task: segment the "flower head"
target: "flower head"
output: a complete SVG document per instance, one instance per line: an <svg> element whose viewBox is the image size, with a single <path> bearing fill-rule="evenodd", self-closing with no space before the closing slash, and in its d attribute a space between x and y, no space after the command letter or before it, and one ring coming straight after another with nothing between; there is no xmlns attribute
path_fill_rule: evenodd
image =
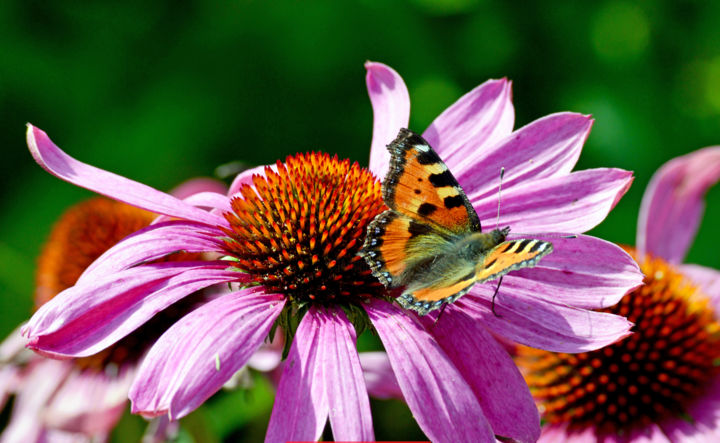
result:
<svg viewBox="0 0 720 443"><path fill-rule="evenodd" d="M388 301L389 296L357 254L370 221L383 209L378 180L371 174L384 175L389 158L384 147L408 121L409 98L402 79L384 64L368 63L368 87L376 115L369 171L323 154L298 154L281 163L240 174L226 195L205 193L187 202L75 160L57 148L38 128L29 127L28 144L37 161L51 173L67 181L170 218L129 237L95 261L75 285L41 308L26 329L33 347L49 354L81 356L104 349L144 323L152 313L167 307L199 288L231 282L240 288L199 307L169 328L149 352L130 391L134 411L148 415L170 414L174 419L186 415L222 386L248 359L277 324L292 332L266 440L318 439L329 418L335 439L373 439L369 401L355 342L358 331L371 324L383 343L398 386L422 429L433 440L492 441L496 435L532 442L539 433L539 419L526 386L506 351L494 340L491 332L555 350L576 351L594 349L625 336L630 325L621 317L581 309L609 306L641 282L632 258L615 246L587 236L556 241L556 251L543 261L544 266L509 276L497 299L498 318L490 312L491 288L479 287L447 311L440 322L415 317ZM482 84L444 112L426 132L424 137L444 156L484 222L495 207L495 179L503 165L508 171L509 194L504 200L503 223L525 232L583 232L601 221L630 184L630 173L617 170L571 171L590 126L589 118L568 113L550 116L513 133L509 83L503 80ZM176 251L221 253L227 260L156 263L151 261Z"/></svg>
<svg viewBox="0 0 720 443"><path fill-rule="evenodd" d="M645 285L627 295L616 306L604 310L625 316L635 324L632 335L604 349L573 355L520 347L516 360L524 370L525 376L547 423L541 440L555 441L563 435L601 441L606 438L676 440L692 436L696 438L717 438L720 432L715 419L720 411L720 365L720 317L717 310L720 306L720 272L704 267L680 264L689 247L701 218L704 192L720 178L720 148L709 148L669 161L655 174L643 198L638 232L637 249L630 249L645 275Z"/></svg>

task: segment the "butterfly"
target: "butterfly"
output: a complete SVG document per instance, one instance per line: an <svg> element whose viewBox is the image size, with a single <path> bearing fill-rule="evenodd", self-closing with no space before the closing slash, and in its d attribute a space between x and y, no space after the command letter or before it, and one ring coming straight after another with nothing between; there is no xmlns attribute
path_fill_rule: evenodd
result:
<svg viewBox="0 0 720 443"><path fill-rule="evenodd" d="M514 270L535 266L542 257L552 252L552 243L536 239L506 239L510 227L482 232L479 217L455 178L438 155L421 136L407 129L401 129L396 139L387 147L391 155L390 169L382 184L383 199L390 209L378 215L368 226L366 239L359 253L369 265L373 274L388 288L404 288L396 299L401 306L424 315L466 294L474 284L497 279Z"/></svg>

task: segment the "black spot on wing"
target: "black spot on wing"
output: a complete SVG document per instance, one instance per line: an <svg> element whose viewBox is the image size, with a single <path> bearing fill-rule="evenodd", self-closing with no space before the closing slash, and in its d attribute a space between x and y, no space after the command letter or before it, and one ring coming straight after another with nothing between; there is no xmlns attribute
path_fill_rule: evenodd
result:
<svg viewBox="0 0 720 443"><path fill-rule="evenodd" d="M428 165L438 163L442 163L442 161L438 155L431 149L424 151L419 150L416 157L419 164L424 165ZM427 144L425 143L418 143L421 144Z"/></svg>
<svg viewBox="0 0 720 443"><path fill-rule="evenodd" d="M453 187L458 185L456 180L448 169L439 174L432 174L429 176L429 180L432 185L436 187L447 187L451 186Z"/></svg>
<svg viewBox="0 0 720 443"><path fill-rule="evenodd" d="M432 232L432 228L427 225L422 223L418 223L414 221L410 221L408 230L411 235L411 238L421 235L424 235Z"/></svg>
<svg viewBox="0 0 720 443"><path fill-rule="evenodd" d="M539 241L537 241L531 248L528 252L531 253L537 252L539 250L543 247L543 242Z"/></svg>
<svg viewBox="0 0 720 443"><path fill-rule="evenodd" d="M444 204L447 209L451 209L465 205L465 200L464 202L463 196L458 194L459 195L445 197L444 202Z"/></svg>
<svg viewBox="0 0 720 443"><path fill-rule="evenodd" d="M416 189L415 188L414 193L418 195L421 194L422 191L420 189Z"/></svg>
<svg viewBox="0 0 720 443"><path fill-rule="evenodd" d="M428 217L432 214L438 209L435 205L428 203L422 203L418 208L418 214L424 217Z"/></svg>
<svg viewBox="0 0 720 443"><path fill-rule="evenodd" d="M518 252L522 252L529 244L533 242L533 240L531 239L526 239L522 240L518 247L516 251Z"/></svg>

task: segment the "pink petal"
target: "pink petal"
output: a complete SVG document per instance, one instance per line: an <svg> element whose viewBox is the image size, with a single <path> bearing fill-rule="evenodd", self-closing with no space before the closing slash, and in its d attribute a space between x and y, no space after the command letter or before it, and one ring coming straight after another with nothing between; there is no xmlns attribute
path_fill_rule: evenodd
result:
<svg viewBox="0 0 720 443"><path fill-rule="evenodd" d="M179 421L171 421L167 415L162 415L164 416L157 417L151 420L142 438L142 443L165 443L171 441L178 441L179 425Z"/></svg>
<svg viewBox="0 0 720 443"><path fill-rule="evenodd" d="M514 125L514 110L511 99L511 83L504 78L499 80L488 80L463 96L436 118L423 134L424 138L438 153L446 162L451 161L462 162L461 158L456 158L483 146L490 146L511 133Z"/></svg>
<svg viewBox="0 0 720 443"><path fill-rule="evenodd" d="M172 220L159 223L142 229L130 235L112 247L95 260L83 273L76 283L84 283L139 264L161 258L173 252L182 251L195 253L206 252L223 252L221 237L226 235L217 228L194 222L179 220Z"/></svg>
<svg viewBox="0 0 720 443"><path fill-rule="evenodd" d="M73 184L126 203L149 211L174 217L196 221L212 225L227 225L226 221L219 216L189 205L174 197L142 184L80 162L69 156L57 147L42 130L28 124L27 141L31 153L38 164L51 174Z"/></svg>
<svg viewBox="0 0 720 443"><path fill-rule="evenodd" d="M561 232L579 233L588 231L601 223L632 183L632 172L616 169L594 169L570 173L566 176L535 180L514 186L501 194L499 226L509 226L515 231L524 233ZM484 226L495 226L497 222L498 194L473 203Z"/></svg>
<svg viewBox="0 0 720 443"><path fill-rule="evenodd" d="M492 284L480 284L473 287L470 292L456 303L457 307L484 324L497 335L527 346L557 352L574 353L598 349L621 339L629 335L632 324L623 317L611 314L576 308L548 300L544 302L535 300L526 294L507 293L501 288L495 301L495 310L497 316L491 311L491 298L496 286Z"/></svg>
<svg viewBox="0 0 720 443"><path fill-rule="evenodd" d="M377 177L384 177L389 164L390 156L385 146L394 140L400 129L408 127L410 112L410 101L408 91L402 79L397 72L388 66L375 62L366 62L365 67L367 71L366 82L374 114L373 135L371 146L369 168Z"/></svg>
<svg viewBox="0 0 720 443"><path fill-rule="evenodd" d="M704 209L704 196L707 190L716 183L720 177L720 146L702 149L681 157L676 158L664 164L652 177L643 197L638 222L637 247L640 255L650 253L663 258L672 263L682 262L696 234Z"/></svg>
<svg viewBox="0 0 720 443"><path fill-rule="evenodd" d="M209 192L223 195L227 195L227 186L223 183L215 179L202 177L193 179L187 180L171 190L169 193L170 194L179 199L185 199L195 194L203 192Z"/></svg>
<svg viewBox="0 0 720 443"><path fill-rule="evenodd" d="M702 431L702 435L707 437L714 436L716 440L720 439L720 378L716 377L705 386L702 396L694 401L688 408L688 413L694 422L695 428Z"/></svg>
<svg viewBox="0 0 720 443"><path fill-rule="evenodd" d="M491 195L497 195L501 167L506 168L502 188L509 191L512 187L529 181L569 174L576 162L592 125L592 119L587 116L571 113L558 113L541 118L517 130L494 145L464 152L459 156L458 160L449 162L448 166L472 201L478 201Z"/></svg>
<svg viewBox="0 0 720 443"><path fill-rule="evenodd" d="M183 199L184 202L192 206L201 207L218 210L222 212L228 212L232 211L230 200L225 194L220 194L213 192L199 192Z"/></svg>
<svg viewBox="0 0 720 443"><path fill-rule="evenodd" d="M21 331L25 326L25 322L11 332L0 345L0 367L4 364L13 362L18 358L20 354L27 350L25 348L29 340L22 336Z"/></svg>
<svg viewBox="0 0 720 443"><path fill-rule="evenodd" d="M360 352L359 356L368 393L373 397L381 399L387 399L392 398L403 399L403 395L391 366L388 358L386 352Z"/></svg>
<svg viewBox="0 0 720 443"><path fill-rule="evenodd" d="M43 416L45 406L69 372L74 367L70 363L47 359L42 359L35 362L31 367L27 376L24 380L23 385L16 395L11 417L2 435L2 442L34 442L39 440L44 430L41 420Z"/></svg>
<svg viewBox="0 0 720 443"><path fill-rule="evenodd" d="M535 442L540 434L540 418L532 396L524 379L508 353L487 331L481 324L458 309L447 309L438 321L425 317L422 321L462 374L479 400L483 411L495 434L521 442Z"/></svg>
<svg viewBox="0 0 720 443"><path fill-rule="evenodd" d="M228 269L225 262L170 262L145 265L119 272L82 284L78 284L62 292L45 304L33 315L24 332L30 339L29 347L44 354L57 357L71 356L75 357L92 355L121 339L144 323L157 313L187 295L210 285L232 281L236 281L244 275L237 271Z"/></svg>
<svg viewBox="0 0 720 443"><path fill-rule="evenodd" d="M458 370L433 337L420 325L407 316L401 309L382 300L374 300L365 308L385 348L394 372L409 407L423 432L433 441L494 441L494 435L479 403L472 390Z"/></svg>
<svg viewBox="0 0 720 443"><path fill-rule="evenodd" d="M548 238L554 245L553 252L541 259L537 267L518 270L506 275L502 282L501 293L520 291L530 297L530 301L549 302L590 309L606 308L615 304L626 294L641 285L644 277L637 264L623 249L612 243L590 236L580 235L575 238Z"/></svg>
<svg viewBox="0 0 720 443"><path fill-rule="evenodd" d="M233 181L230 187L227 195L232 196L239 192L240 188L244 185L253 186L252 178L256 175L265 176L265 169L267 166L262 165L243 171L237 175ZM276 169L275 165L270 166L273 170L277 170Z"/></svg>
<svg viewBox="0 0 720 443"><path fill-rule="evenodd" d="M109 376L101 372L72 370L46 407L45 418L47 425L52 428L58 428L67 431L89 435L109 433L115 426L121 417L127 406L127 394L134 374L133 370L122 370L118 376Z"/></svg>
<svg viewBox="0 0 720 443"><path fill-rule="evenodd" d="M278 387L272 412L268 426L265 442L270 443L298 440L317 441L323 432L330 409L326 388L324 369L321 359L321 350L325 345L322 341L322 326L315 309L305 315L299 325L284 366L283 374Z"/></svg>
<svg viewBox="0 0 720 443"><path fill-rule="evenodd" d="M329 413L334 440L339 441L374 441L369 401L355 344L356 340L354 328L341 309L336 308L325 311L312 307L305 316L299 326L281 379L266 438L267 442L295 440L317 440L321 434Z"/></svg>
<svg viewBox="0 0 720 443"><path fill-rule="evenodd" d="M329 408L329 417L334 439L338 441L373 441L374 437L369 399L356 346L356 338L354 326L350 322L341 308L328 308L327 312L317 311L315 316L321 330L319 360L323 366Z"/></svg>
<svg viewBox="0 0 720 443"><path fill-rule="evenodd" d="M178 321L162 335L150 350L141 365L129 394L132 404L132 412L154 417L169 412L171 419L181 418L195 409L214 393L242 367L267 336L273 323L285 305L282 295L265 293L261 287L255 287L227 294L203 305Z"/></svg>

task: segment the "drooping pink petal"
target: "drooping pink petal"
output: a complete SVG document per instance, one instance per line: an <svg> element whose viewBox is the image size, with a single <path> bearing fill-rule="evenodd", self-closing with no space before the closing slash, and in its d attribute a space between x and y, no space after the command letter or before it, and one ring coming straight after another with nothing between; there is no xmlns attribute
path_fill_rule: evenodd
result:
<svg viewBox="0 0 720 443"><path fill-rule="evenodd" d="M422 321L426 328L435 338L471 387L482 407L483 411L495 434L521 442L535 442L540 434L540 417L526 383L507 351L491 336L481 323L473 319L459 309L447 309L437 322L434 318L424 317Z"/></svg>
<svg viewBox="0 0 720 443"><path fill-rule="evenodd" d="M103 372L73 370L65 379L63 383L46 406L45 420L49 427L86 435L107 434L115 427L127 406L127 394L135 371L123 368L117 376L108 375Z"/></svg>
<svg viewBox="0 0 720 443"><path fill-rule="evenodd" d="M653 423L643 428L633 430L622 436L612 436L612 435L604 440L610 443L614 443L612 440L618 443L674 443L663 431L657 424Z"/></svg>
<svg viewBox="0 0 720 443"><path fill-rule="evenodd" d="M45 406L69 372L73 367L71 363L47 359L38 359L30 366L29 371L23 381L23 385L18 391L16 395L11 416L7 426L3 432L1 438L2 442L35 442L39 440L45 428L40 421Z"/></svg>
<svg viewBox="0 0 720 443"><path fill-rule="evenodd" d="M489 80L467 93L439 115L422 135L425 139L446 162L462 161L462 158L454 159L458 155L463 155L484 146L490 146L511 133L514 125L514 110L511 99L511 83L504 78L499 80Z"/></svg>
<svg viewBox="0 0 720 443"><path fill-rule="evenodd" d="M23 333L30 338L29 347L46 355L58 357L75 357L92 355L121 339L159 312L185 296L210 285L239 280L244 274L227 268L227 262L167 262L136 267L68 288L42 306L33 316Z"/></svg>
<svg viewBox="0 0 720 443"><path fill-rule="evenodd" d="M414 321L399 308L381 300L375 300L364 306L384 346L406 401L421 429L433 441L470 441L479 442L494 441L494 435L480 405L471 388L449 358L431 335L419 324Z"/></svg>
<svg viewBox="0 0 720 443"><path fill-rule="evenodd" d="M178 440L179 426L179 421L171 421L167 415L162 415L151 420L142 438L142 443L165 443L169 441L174 441Z"/></svg>
<svg viewBox="0 0 720 443"><path fill-rule="evenodd" d="M378 351L379 352L363 352L359 353L360 361L367 389L370 396L381 399L397 398L403 400L403 395L393 371L386 353Z"/></svg>
<svg viewBox="0 0 720 443"><path fill-rule="evenodd" d="M400 129L408 127L410 112L410 105L409 94L404 82L397 72L383 64L375 62L366 62L365 67L367 71L366 82L374 114L373 133L370 155L369 170L379 177L384 177L389 164L390 156L385 146L394 140Z"/></svg>
<svg viewBox="0 0 720 443"><path fill-rule="evenodd" d="M704 196L707 190L720 179L720 146L700 149L687 155L673 159L662 166L652 177L643 197L638 221L637 246L640 256L650 253L663 258L670 263L681 263L685 256L697 232L704 210Z"/></svg>
<svg viewBox="0 0 720 443"><path fill-rule="evenodd" d="M156 213L179 218L186 219L208 224L226 226L227 222L221 217L185 203L177 198L145 185L83 163L69 156L57 147L42 130L28 124L27 141L31 153L38 164L51 174L68 182L125 203Z"/></svg>
<svg viewBox="0 0 720 443"><path fill-rule="evenodd" d="M324 312L316 310L321 336L318 358L323 366L324 377L329 408L329 417L334 439L338 441L374 441L374 435L370 405L356 346L356 338L354 326L350 323L342 309L335 307Z"/></svg>
<svg viewBox="0 0 720 443"><path fill-rule="evenodd" d="M181 251L193 253L210 252L222 252L222 242L218 239L226 234L214 227L195 222L179 220L172 220L159 223L142 229L130 235L106 251L87 268L79 278L77 283L81 283L120 271L136 265L158 259L174 252Z"/></svg>
<svg viewBox="0 0 720 443"><path fill-rule="evenodd" d="M200 192L187 197L182 200L186 203L196 207L201 207L218 210L222 212L228 212L232 210L230 203L230 200L226 195L213 192Z"/></svg>
<svg viewBox="0 0 720 443"><path fill-rule="evenodd" d="M527 292L524 297L512 295L505 292L502 285L495 301L495 315L492 311L491 300L496 285L487 283L474 286L468 294L459 300L453 308L459 308L475 319L484 323L490 330L503 337L524 345L549 351L574 353L593 350L606 346L629 335L632 324L625 318L617 315L581 309L553 302L550 294L544 304L529 297Z"/></svg>
<svg viewBox="0 0 720 443"><path fill-rule="evenodd" d="M171 419L178 419L190 413L214 393L242 367L267 336L273 323L285 305L282 295L265 293L261 287L254 287L227 294L205 304L184 317L167 330L152 347L143 361L129 393L133 412L149 416L157 416L169 412Z"/></svg>
<svg viewBox="0 0 720 443"><path fill-rule="evenodd" d="M321 435L327 421L329 410L329 400L326 392L327 386L324 367L320 358L321 350L324 345L321 338L322 326L317 314L317 310L313 309L304 316L299 325L288 355L276 394L273 409L268 426L265 442L270 443L292 441L317 441Z"/></svg>
<svg viewBox="0 0 720 443"><path fill-rule="evenodd" d="M635 261L621 248L614 244L592 236L580 235L574 238L547 238L554 246L553 252L542 258L535 268L527 268L514 271L504 277L501 288L501 293L514 292L516 288L531 299L540 302L553 302L582 308L595 309L606 308L615 304L626 294L643 283L643 275ZM484 283L491 286L495 283Z"/></svg>
<svg viewBox="0 0 720 443"><path fill-rule="evenodd" d="M701 397L688 406L688 414L691 418L695 427L701 431L699 434L708 438L715 437L715 441L720 439L720 380L716 378L703 388L703 393Z"/></svg>
<svg viewBox="0 0 720 443"><path fill-rule="evenodd" d="M25 322L13 330L0 344L0 366L4 364L9 363L17 358L19 354L26 350L25 347L28 341L26 337L22 337L21 330L25 327Z"/></svg>
<svg viewBox="0 0 720 443"><path fill-rule="evenodd" d="M720 438L720 433L716 432L716 429L709 428L703 423L699 423L694 421L690 421L684 417L670 417L665 419L658 424L668 441L672 442L693 443L704 443L718 441Z"/></svg>
<svg viewBox="0 0 720 443"><path fill-rule="evenodd" d="M456 162L449 162L448 166L472 201L478 201L491 195L496 195L502 167L506 168L502 187L508 191L514 186L528 181L569 174L576 162L592 125L592 119L584 115L572 113L558 113L541 118L517 130L494 145L468 152Z"/></svg>
<svg viewBox="0 0 720 443"><path fill-rule="evenodd" d="M566 176L529 181L515 186L502 193L501 201L496 193L473 203L484 227L496 226L498 205L500 204L499 226L510 226L513 231L525 233L567 232L578 233L586 232L601 223L632 183L632 173L624 170L600 168L596 169L573 172Z"/></svg>

